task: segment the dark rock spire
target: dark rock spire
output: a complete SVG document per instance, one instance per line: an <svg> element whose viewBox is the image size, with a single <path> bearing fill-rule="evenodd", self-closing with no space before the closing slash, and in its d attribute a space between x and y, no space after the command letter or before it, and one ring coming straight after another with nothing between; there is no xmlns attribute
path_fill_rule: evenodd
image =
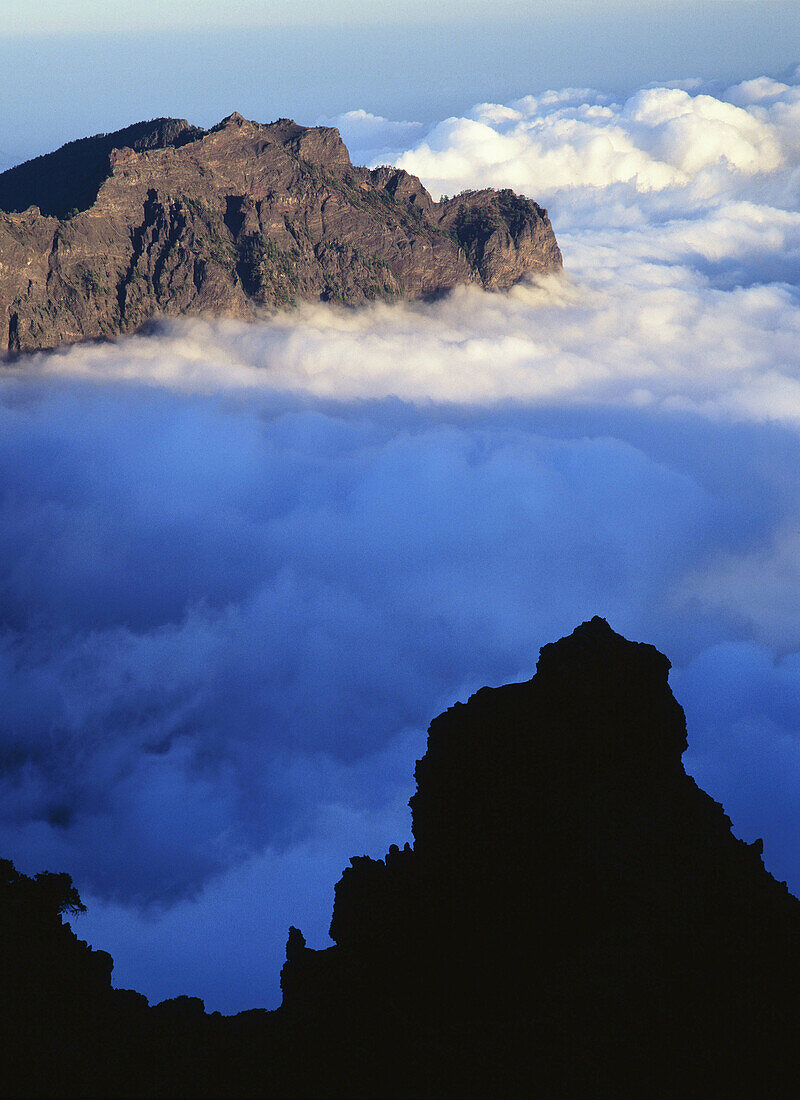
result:
<svg viewBox="0 0 800 1100"><path fill-rule="evenodd" d="M432 721L426 753L416 766L417 791L411 800L416 848L378 860L356 858L338 883L331 933L338 946L323 952L306 952L295 976L285 967L285 1013L295 1012L294 990L303 987L303 1009L314 1003L362 1028L377 1016L394 1028L413 1018L424 1035L442 1019L458 1031L459 1064L439 1086L451 1096L471 1087L488 1096L497 1067L483 1074L502 1047L508 1090L521 1094L538 1072L543 1088L566 1082L581 1090L599 1081L615 1089L628 1077L647 1090L689 1085L757 1073L759 1060L774 1057L776 1016L797 1020L800 1007L800 903L764 870L760 846L738 841L721 806L698 788L680 764L687 740L684 716L668 685L669 660L652 646L628 641L597 616L558 642L543 647L535 676L528 682L481 690Z"/></svg>

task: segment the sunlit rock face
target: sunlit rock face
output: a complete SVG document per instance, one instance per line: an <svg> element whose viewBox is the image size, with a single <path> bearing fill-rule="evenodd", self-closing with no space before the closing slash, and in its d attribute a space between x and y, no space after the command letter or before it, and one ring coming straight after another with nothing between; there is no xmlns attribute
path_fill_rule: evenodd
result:
<svg viewBox="0 0 800 1100"><path fill-rule="evenodd" d="M561 268L561 255L545 209L509 190L468 192L436 204L417 178L398 168L355 168L335 127L305 128L286 118L265 126L232 114L207 133L182 120L162 119L81 141L0 174L0 350L21 351L133 331L152 317L198 314L244 318L306 300L360 304L368 301L435 297L463 283L503 290L527 275Z"/></svg>

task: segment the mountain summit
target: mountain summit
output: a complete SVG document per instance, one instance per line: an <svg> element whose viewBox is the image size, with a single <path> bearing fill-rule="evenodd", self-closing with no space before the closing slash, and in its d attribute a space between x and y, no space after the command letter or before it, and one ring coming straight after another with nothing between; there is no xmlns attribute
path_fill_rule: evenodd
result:
<svg viewBox="0 0 800 1100"><path fill-rule="evenodd" d="M303 127L288 119L260 125L234 113L207 132L177 119L161 119L75 142L0 174L0 350L19 351L134 331L151 317L195 314L245 318L307 299L357 304L372 300L434 297L464 283L503 290L528 274L561 268L561 255L545 209L509 190L480 190L435 203L417 178L400 169L355 167L335 127Z"/></svg>

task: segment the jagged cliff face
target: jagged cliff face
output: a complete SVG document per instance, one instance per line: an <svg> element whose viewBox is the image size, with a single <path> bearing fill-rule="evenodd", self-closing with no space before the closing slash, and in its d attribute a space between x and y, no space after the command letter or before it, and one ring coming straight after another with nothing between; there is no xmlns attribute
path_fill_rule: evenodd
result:
<svg viewBox="0 0 800 1100"><path fill-rule="evenodd" d="M280 308L304 299L358 304L369 300L432 297L464 283L502 290L528 274L559 269L562 258L545 210L509 191L476 191L436 204L417 179L396 168L355 168L335 128L304 128L287 119L264 126L232 115L207 134L181 120L165 119L76 143L0 175L0 227L0 350L20 351L133 331L150 317L195 314L249 318L260 310Z"/></svg>

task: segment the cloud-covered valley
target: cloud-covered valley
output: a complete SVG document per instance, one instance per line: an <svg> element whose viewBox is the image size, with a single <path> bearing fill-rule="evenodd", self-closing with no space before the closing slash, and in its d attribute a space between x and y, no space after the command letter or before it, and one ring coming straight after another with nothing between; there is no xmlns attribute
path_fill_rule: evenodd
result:
<svg viewBox="0 0 800 1100"><path fill-rule="evenodd" d="M0 683L0 845L24 871L69 870L91 908L76 930L116 956L116 981L157 997L194 992L222 1010L274 1004L286 928L299 923L314 946L323 944L335 880L348 857L409 839L413 764L433 715L482 685L530 677L540 647L596 613L625 635L657 644L673 660L672 685L688 716L688 769L725 805L740 836L764 836L766 865L800 891L800 566L800 82L760 79L731 88L647 88L620 104L596 92L568 90L491 106L425 129L354 112L337 120L353 153L403 164L440 193L487 185L515 187L547 205L564 255L566 273L495 296L469 289L436 303L345 310L311 305L257 324L182 322L112 344L77 347L8 364L0 384Z"/></svg>

